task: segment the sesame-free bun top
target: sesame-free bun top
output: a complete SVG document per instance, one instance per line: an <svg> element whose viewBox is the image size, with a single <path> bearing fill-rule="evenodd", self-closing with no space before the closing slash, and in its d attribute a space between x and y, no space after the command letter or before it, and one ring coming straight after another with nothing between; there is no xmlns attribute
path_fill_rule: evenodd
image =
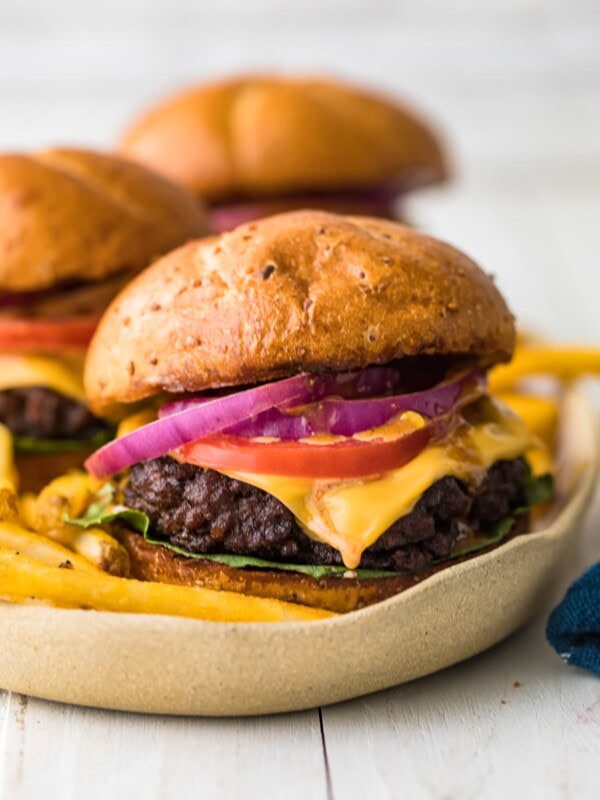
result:
<svg viewBox="0 0 600 800"><path fill-rule="evenodd" d="M306 371L340 371L422 354L473 355L486 364L510 358L514 344L514 321L493 280L466 256L450 246L405 226L373 218L345 217L313 210L285 213L242 226L229 233L184 245L152 265L118 295L103 317L89 348L84 379L90 407L97 413L110 415L121 406L161 393L193 392L221 386L252 384Z"/></svg>
<svg viewBox="0 0 600 800"><path fill-rule="evenodd" d="M205 214L198 202L182 188L139 165L114 156L76 149L55 149L32 154L0 154L0 290L16 292L45 289L61 283L97 281L119 272L139 271L157 257L175 247L206 232L207 226Z"/></svg>
<svg viewBox="0 0 600 800"><path fill-rule="evenodd" d="M440 144L431 129L409 109L374 93L340 82L318 78L250 76L196 86L165 100L138 119L123 136L120 147L122 153L151 167L211 201L243 197L267 197L304 192L336 190L385 184L405 187L441 180L446 172Z"/></svg>

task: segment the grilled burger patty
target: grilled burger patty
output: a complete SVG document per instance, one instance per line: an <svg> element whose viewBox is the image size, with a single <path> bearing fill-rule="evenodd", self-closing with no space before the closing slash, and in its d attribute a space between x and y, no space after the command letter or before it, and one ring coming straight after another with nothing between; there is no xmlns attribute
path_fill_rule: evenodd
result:
<svg viewBox="0 0 600 800"><path fill-rule="evenodd" d="M27 387L0 391L0 423L4 424L15 436L24 436L40 439L76 439L87 440L106 429L106 425L100 420L93 416L85 405L45 387Z"/></svg>
<svg viewBox="0 0 600 800"><path fill-rule="evenodd" d="M299 526L293 515L279 500L261 490L212 470L178 462L167 456L134 465L124 492L127 505L145 512L151 519L154 535L193 553L227 553L249 555L274 561L309 564L342 565L340 553L328 545L311 540ZM523 504L527 468L523 459L495 462L477 489L471 489L454 477L446 477L433 484L422 496L411 513L397 520L362 556L360 568L413 572L424 569L434 561L448 556L463 524L474 530L485 530Z"/></svg>

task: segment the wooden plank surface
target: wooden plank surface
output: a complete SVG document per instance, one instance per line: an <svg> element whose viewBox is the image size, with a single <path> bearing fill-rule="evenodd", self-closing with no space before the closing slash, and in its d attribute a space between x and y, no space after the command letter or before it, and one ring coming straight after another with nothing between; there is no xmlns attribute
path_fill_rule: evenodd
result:
<svg viewBox="0 0 600 800"><path fill-rule="evenodd" d="M286 786L285 797L291 800L326 797L326 776L318 711L267 718L244 720L199 720L191 718L165 718L76 708L4 693L0 733L0 797L10 799L45 800L56 797L62 800L125 800L174 798L185 800L201 797L213 797L225 800L249 800L260 796L269 797L273 786Z"/></svg>

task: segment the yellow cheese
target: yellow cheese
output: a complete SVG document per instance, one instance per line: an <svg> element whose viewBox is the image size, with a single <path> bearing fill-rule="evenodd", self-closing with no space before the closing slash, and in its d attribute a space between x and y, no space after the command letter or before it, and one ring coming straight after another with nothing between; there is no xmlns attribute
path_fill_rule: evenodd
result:
<svg viewBox="0 0 600 800"><path fill-rule="evenodd" d="M557 401L550 397L539 396L519 393L505 393L501 395L501 400L515 413L524 420L530 430L534 433L549 446L553 446L559 419L559 407Z"/></svg>
<svg viewBox="0 0 600 800"><path fill-rule="evenodd" d="M128 416L120 422L117 429L116 438L120 438L131 433L141 427L154 421L157 417L156 412L151 409L146 409Z"/></svg>
<svg viewBox="0 0 600 800"><path fill-rule="evenodd" d="M427 448L403 467L372 479L347 481L328 481L234 472L225 474L266 491L277 498L292 512L309 535L332 546L340 552L345 565L352 570L358 566L364 550L374 543L392 523L410 512L422 494L439 479L449 475L466 481L479 479L496 460L517 458L536 444L535 438L522 420L500 404L490 400L485 405L484 418L475 424L458 429L444 442Z"/></svg>
<svg viewBox="0 0 600 800"><path fill-rule="evenodd" d="M0 354L0 390L35 386L46 387L80 402L85 402L85 396L81 368L77 363L54 357Z"/></svg>
<svg viewBox="0 0 600 800"><path fill-rule="evenodd" d="M523 419L529 429L539 440L534 446L527 451L527 459L534 475L538 475L553 471L554 467L552 453L555 446L559 417L559 405L553 398L519 393L503 393L500 398L513 412Z"/></svg>

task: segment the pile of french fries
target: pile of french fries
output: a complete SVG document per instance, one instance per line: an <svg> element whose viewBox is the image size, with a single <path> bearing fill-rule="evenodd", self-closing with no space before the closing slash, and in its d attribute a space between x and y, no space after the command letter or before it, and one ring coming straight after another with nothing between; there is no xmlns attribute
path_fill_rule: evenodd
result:
<svg viewBox="0 0 600 800"><path fill-rule="evenodd" d="M523 338L519 342L514 356L510 363L495 367L490 373L490 391L494 393L512 391L521 381L534 376L551 376L566 384L585 376L600 376L600 348L578 348L554 346Z"/></svg>
<svg viewBox="0 0 600 800"><path fill-rule="evenodd" d="M18 478L12 457L12 441L9 431L0 424L0 600L16 603L41 603L59 607L167 615L214 621L248 621L263 622L324 619L333 613L294 604L233 593L133 580L129 576L129 555L118 540L102 527L83 528L64 522L65 518L77 518L84 514L99 487L86 473L75 471L54 480L37 495L17 493ZM548 467L547 455L553 448L560 406L555 398L520 392L520 383L533 375L550 374L564 384L585 374L600 375L600 351L555 348L522 339L511 364L494 368L490 376L490 390L501 398L523 418L545 446L532 456L542 460L537 465L541 471Z"/></svg>
<svg viewBox="0 0 600 800"><path fill-rule="evenodd" d="M332 613L295 604L232 593L134 580L129 578L129 555L116 539L100 527L81 528L64 522L65 517L77 518L85 512L96 490L93 480L83 472L75 471L54 480L37 495L17 495L14 465L6 454L12 452L10 447L0 448L4 455L0 463L0 600L21 604L40 603L63 608L79 608L132 613L158 614L221 622L269 622L318 620L330 617ZM0 425L0 439L11 435Z"/></svg>
<svg viewBox="0 0 600 800"><path fill-rule="evenodd" d="M535 472L552 471L559 417L561 395L568 384L585 376L600 376L600 348L575 348L550 345L542 341L521 335L518 342L515 354L511 362L494 368L490 373L489 391L502 400L525 421L529 428L538 438L543 446L527 454ZM548 377L553 379L554 391L535 392L531 384L531 378Z"/></svg>

